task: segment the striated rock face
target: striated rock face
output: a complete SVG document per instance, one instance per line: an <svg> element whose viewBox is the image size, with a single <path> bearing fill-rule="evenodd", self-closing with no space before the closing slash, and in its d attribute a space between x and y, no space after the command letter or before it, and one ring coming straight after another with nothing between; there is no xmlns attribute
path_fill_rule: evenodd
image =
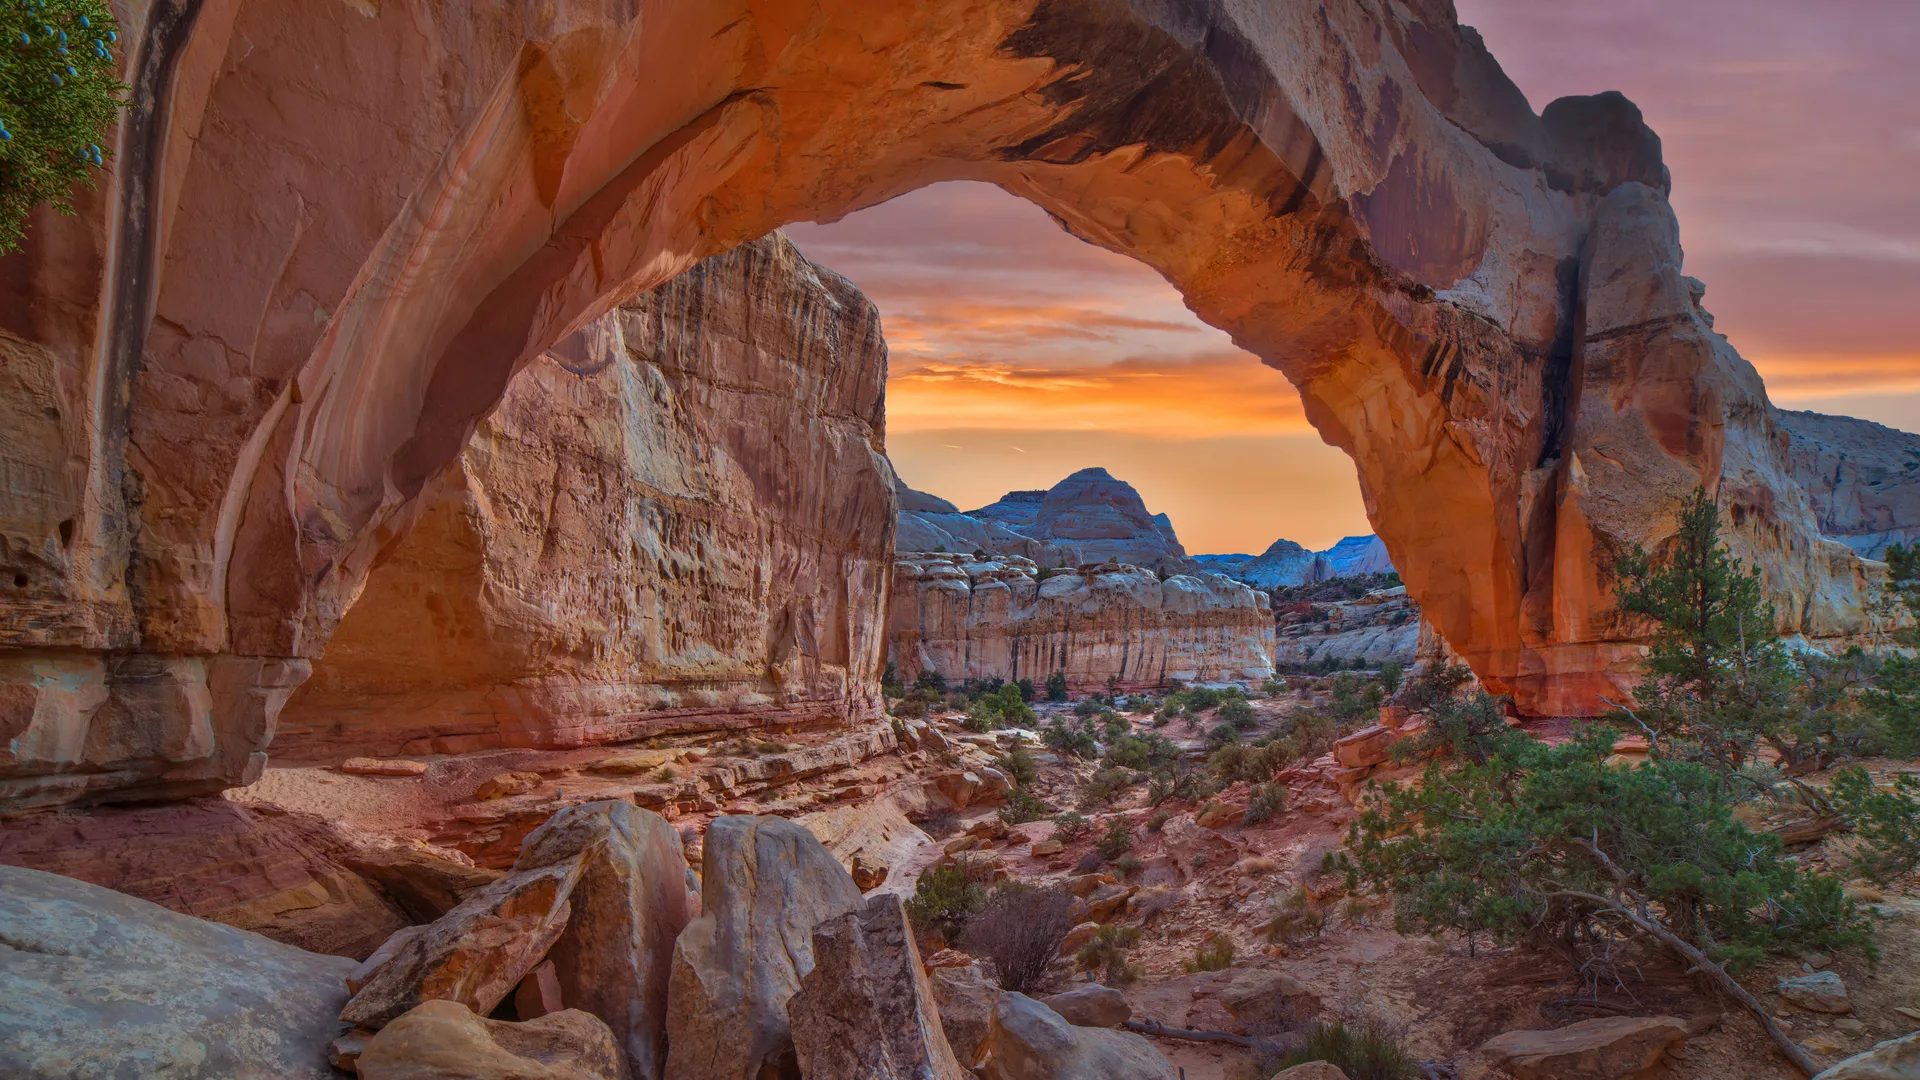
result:
<svg viewBox="0 0 1920 1080"><path fill-rule="evenodd" d="M1151 570L1111 563L1052 573L1043 580L1036 565L1019 557L977 558L969 555L903 554L896 560L889 651L899 677L910 682L922 670L934 669L949 679L1001 677L1043 679L1056 670L1065 673L1071 688L1100 688L1112 676L1124 688L1152 687L1170 678L1197 681L1260 680L1272 674L1273 621L1266 595L1214 574L1174 575L1162 581Z"/></svg>
<svg viewBox="0 0 1920 1080"><path fill-rule="evenodd" d="M175 797L245 782L261 770L282 706L408 529L518 373L551 352L584 363L618 303L791 220L824 220L940 179L987 180L1040 204L1076 235L1154 266L1198 314L1292 379L1317 430L1353 457L1372 523L1429 619L1490 685L1532 712L1588 712L1624 678L1634 632L1611 609L1613 552L1670 537L1677 500L1696 482L1716 487L1729 507L1736 552L1759 563L1790 627L1824 637L1853 625L1868 570L1845 546L1822 538L1756 374L1712 328L1683 269L1659 141L1622 96L1560 99L1537 116L1445 0L1383 6L1354 0L1149 4L1126 0L858 0L804 9L786 0L693 5L668 2L318 5L292 0L191 4L133 0L123 5L126 81L136 88L111 171L74 217L37 214L25 250L0 262L0 542L0 813L85 798ZM807 683L758 670L785 637L776 605L772 650L700 675L719 695ZM764 490L837 515L822 469L760 472ZM714 575L686 516L680 581ZM766 454L818 447L761 417ZM567 658L555 687L593 683L590 661ZM803 429L816 399L779 398ZM842 640L815 605L818 638ZM614 613L572 593L565 605Z"/></svg>
<svg viewBox="0 0 1920 1080"><path fill-rule="evenodd" d="M525 1023L511 1023L480 1018L458 1002L427 1001L394 1021L368 1040L355 1065L362 1080L447 1080L453 1076L470 1080L624 1080L620 1049L609 1028L589 1012L565 1009Z"/></svg>
<svg viewBox="0 0 1920 1080"><path fill-rule="evenodd" d="M1782 409L1777 420L1789 438L1788 453L1793 478L1805 488L1822 532L1867 557L1880 559L1889 543L1913 544L1920 536L1920 436L1864 420Z"/></svg>
<svg viewBox="0 0 1920 1080"><path fill-rule="evenodd" d="M585 355L552 353L521 373L456 462L427 485L420 524L390 552L282 715L274 752L297 759L337 759L354 752L419 753L503 746L555 747L706 728L879 715L874 683L881 660L892 479L878 440L886 355L874 307L845 280L809 262L778 233L709 261L602 320Z"/></svg>

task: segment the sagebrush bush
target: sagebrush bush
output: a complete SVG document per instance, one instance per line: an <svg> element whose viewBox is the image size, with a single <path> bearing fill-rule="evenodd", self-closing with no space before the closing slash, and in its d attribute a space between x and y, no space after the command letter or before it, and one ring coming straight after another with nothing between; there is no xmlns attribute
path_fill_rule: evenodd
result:
<svg viewBox="0 0 1920 1080"><path fill-rule="evenodd" d="M943 941L956 940L974 914L986 901L985 891L956 866L935 866L922 871L916 880L915 895L905 903L906 912L918 933L924 938L936 936Z"/></svg>
<svg viewBox="0 0 1920 1080"><path fill-rule="evenodd" d="M1142 931L1137 927L1124 927L1110 924L1099 927L1092 938L1075 952L1075 963L1084 971L1101 973L1099 981L1110 987L1124 986L1139 977L1141 969L1128 963L1130 949L1139 941Z"/></svg>
<svg viewBox="0 0 1920 1080"><path fill-rule="evenodd" d="M1235 955L1234 945L1228 937L1223 934L1204 942L1197 948L1193 959L1183 965L1188 972L1207 972L1224 970L1231 966Z"/></svg>
<svg viewBox="0 0 1920 1080"><path fill-rule="evenodd" d="M1026 994L1043 986L1049 968L1073 923L1069 913L1074 898L1063 889L1038 887L1010 881L997 886L968 921L959 941L966 951L985 962L1001 988Z"/></svg>

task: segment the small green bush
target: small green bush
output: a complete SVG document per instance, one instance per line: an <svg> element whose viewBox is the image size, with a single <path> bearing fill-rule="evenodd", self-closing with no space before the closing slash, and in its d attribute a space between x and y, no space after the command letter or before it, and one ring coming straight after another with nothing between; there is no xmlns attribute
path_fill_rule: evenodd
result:
<svg viewBox="0 0 1920 1080"><path fill-rule="evenodd" d="M1157 810L1146 820L1145 827L1148 832L1157 834L1162 830L1171 816L1169 812L1164 810Z"/></svg>
<svg viewBox="0 0 1920 1080"><path fill-rule="evenodd" d="M1141 930L1137 927L1125 927L1109 924L1099 928L1091 939L1075 952L1075 962L1084 972L1102 971L1100 982L1111 987L1118 987L1134 981L1141 973L1139 968L1128 963L1129 951L1141 938Z"/></svg>
<svg viewBox="0 0 1920 1080"><path fill-rule="evenodd" d="M1251 704L1244 698L1235 697L1224 702L1219 708L1218 715L1221 720L1240 730L1249 730L1257 725L1257 716Z"/></svg>
<svg viewBox="0 0 1920 1080"><path fill-rule="evenodd" d="M1193 959L1183 966L1189 973L1220 971L1230 967L1235 957L1235 948L1230 938L1220 933L1210 940L1201 944L1197 949Z"/></svg>
<svg viewBox="0 0 1920 1080"><path fill-rule="evenodd" d="M1018 825L1041 819L1051 813L1051 807L1023 786L1017 786L1005 797L1005 802L998 812L999 818L1008 825Z"/></svg>
<svg viewBox="0 0 1920 1080"><path fill-rule="evenodd" d="M1114 860L1113 864L1115 869L1124 877L1130 877L1139 872L1143 865L1142 860L1136 855L1129 852Z"/></svg>
<svg viewBox="0 0 1920 1080"><path fill-rule="evenodd" d="M1131 831L1124 817L1116 816L1110 819L1107 831L1096 844L1096 849L1109 860L1117 859L1133 847Z"/></svg>
<svg viewBox="0 0 1920 1080"><path fill-rule="evenodd" d="M1071 843L1086 835L1092 827L1091 822L1084 816L1076 812L1065 812L1051 818L1055 826L1055 835L1064 842Z"/></svg>
<svg viewBox="0 0 1920 1080"><path fill-rule="evenodd" d="M1066 677L1063 671L1055 671L1046 678L1045 685L1046 694L1049 701L1054 702L1065 702L1068 698L1068 686Z"/></svg>
<svg viewBox="0 0 1920 1080"><path fill-rule="evenodd" d="M1287 805L1288 787L1276 781L1255 785L1250 792L1245 819L1247 825L1259 824L1284 811Z"/></svg>
<svg viewBox="0 0 1920 1080"><path fill-rule="evenodd" d="M1315 1061L1323 1061L1338 1067L1351 1080L1413 1080L1420 1076L1418 1065L1397 1039L1382 1026L1370 1023L1352 1025L1336 1022L1329 1024L1317 1024L1309 1030L1303 1047L1285 1054L1270 1064L1262 1062L1263 1075Z"/></svg>
<svg viewBox="0 0 1920 1080"><path fill-rule="evenodd" d="M962 870L953 866L935 866L922 871L916 880L915 894L905 905L907 915L922 936L938 935L941 940L949 942L956 940L973 914L985 903L986 895L981 886L968 878Z"/></svg>

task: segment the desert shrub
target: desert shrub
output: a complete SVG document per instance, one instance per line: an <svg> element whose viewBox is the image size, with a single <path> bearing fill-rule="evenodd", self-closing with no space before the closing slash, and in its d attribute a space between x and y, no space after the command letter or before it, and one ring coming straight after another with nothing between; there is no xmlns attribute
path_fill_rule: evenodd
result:
<svg viewBox="0 0 1920 1080"><path fill-rule="evenodd" d="M1224 702L1219 708L1218 715L1221 720L1240 730L1247 730L1257 726L1257 717L1251 704L1245 698L1235 697Z"/></svg>
<svg viewBox="0 0 1920 1080"><path fill-rule="evenodd" d="M1906 774L1896 777L1890 789L1878 790L1865 770L1856 767L1838 771L1827 788L1830 799L1843 816L1853 825L1854 835L1846 864L1849 872L1883 885L1920 867L1920 778Z"/></svg>
<svg viewBox="0 0 1920 1080"><path fill-rule="evenodd" d="M1143 863L1139 857L1129 852L1114 860L1113 866L1123 877L1131 877L1142 869Z"/></svg>
<svg viewBox="0 0 1920 1080"><path fill-rule="evenodd" d="M125 102L126 87L118 81L113 48L117 42L117 25L110 7L100 0L17 0L0 6L0 117L0 255L19 248L26 220L33 207L46 202L65 215L72 213L70 192L77 184L92 184L90 169L103 168L109 151L100 145Z"/></svg>
<svg viewBox="0 0 1920 1080"><path fill-rule="evenodd" d="M1262 856L1253 856L1242 859L1239 865L1242 872L1251 877L1256 877L1275 872L1279 866L1278 862L1273 858Z"/></svg>
<svg viewBox="0 0 1920 1080"><path fill-rule="evenodd" d="M888 661L883 672L881 683L882 693L885 698L894 699L904 697L906 693L906 687L900 683L896 667L892 661Z"/></svg>
<svg viewBox="0 0 1920 1080"><path fill-rule="evenodd" d="M936 694L944 696L948 690L948 684L945 678L939 671L932 669L925 669L919 673L913 684L914 689L931 691Z"/></svg>
<svg viewBox="0 0 1920 1080"><path fill-rule="evenodd" d="M1101 768L1079 792L1078 801L1081 808L1093 808L1109 805L1123 792L1132 785L1132 773L1125 769L1117 768Z"/></svg>
<svg viewBox="0 0 1920 1080"><path fill-rule="evenodd" d="M1430 700L1426 703L1427 729L1395 745L1392 751L1395 758L1402 761L1416 760L1436 752L1447 752L1462 760L1483 764L1508 743L1528 738L1507 726L1505 716L1505 699L1476 689L1469 693Z"/></svg>
<svg viewBox="0 0 1920 1080"><path fill-rule="evenodd" d="M1065 702L1068 698L1068 689L1067 680L1063 671L1055 671L1048 676L1045 682L1045 689L1048 700L1054 702Z"/></svg>
<svg viewBox="0 0 1920 1080"><path fill-rule="evenodd" d="M1034 794L1025 786L1016 786L1005 798L1004 804L998 812L999 818L1008 825L1018 825L1041 819L1051 813L1052 808Z"/></svg>
<svg viewBox="0 0 1920 1080"><path fill-rule="evenodd" d="M653 775L653 779L657 782L662 783L668 783L674 781L677 777L676 771L669 765L662 765L657 769Z"/></svg>
<svg viewBox="0 0 1920 1080"><path fill-rule="evenodd" d="M1073 897L1064 890L1008 881L996 887L968 922L960 940L966 951L986 962L999 985L1005 990L1024 993L1039 989L1072 924L1070 913Z"/></svg>
<svg viewBox="0 0 1920 1080"><path fill-rule="evenodd" d="M1304 1045L1260 1064L1262 1076L1314 1061L1324 1061L1337 1067L1351 1080L1415 1080L1422 1075L1418 1064L1394 1035L1382 1025L1372 1022L1348 1023L1317 1024L1306 1032Z"/></svg>
<svg viewBox="0 0 1920 1080"><path fill-rule="evenodd" d="M1023 702L1031 703L1034 699L1036 692L1035 686L1031 678L1020 678L1015 684L1018 688Z"/></svg>
<svg viewBox="0 0 1920 1080"><path fill-rule="evenodd" d="M1094 718L1102 713L1103 705L1096 698L1088 697L1082 699L1074 705L1072 712L1075 717L1085 720Z"/></svg>
<svg viewBox="0 0 1920 1080"><path fill-rule="evenodd" d="M956 866L935 866L922 871L916 880L915 895L904 904L907 914L919 935L928 938L936 936L943 941L956 940L974 913L980 910L986 899L984 890Z"/></svg>
<svg viewBox="0 0 1920 1080"><path fill-rule="evenodd" d="M1069 843L1076 841L1088 833L1092 826L1087 818L1076 812L1065 812L1052 817L1055 827L1055 835L1064 842Z"/></svg>
<svg viewBox="0 0 1920 1080"><path fill-rule="evenodd" d="M1379 682L1352 673L1335 675L1331 684L1331 699L1327 708L1340 724L1347 727L1372 723L1386 697L1385 689Z"/></svg>
<svg viewBox="0 0 1920 1080"><path fill-rule="evenodd" d="M1170 740L1158 734L1150 733L1144 735L1124 734L1112 743L1105 758L1106 764L1134 769L1162 769L1184 760L1184 752Z"/></svg>
<svg viewBox="0 0 1920 1080"><path fill-rule="evenodd" d="M1253 787L1250 791L1245 819L1245 823L1251 825L1265 821L1286 810L1288 790L1286 785L1278 782L1267 782Z"/></svg>
<svg viewBox="0 0 1920 1080"><path fill-rule="evenodd" d="M1014 741L1006 751L997 757L996 764L1016 785L1029 785L1036 781L1038 773L1037 764L1023 741Z"/></svg>
<svg viewBox="0 0 1920 1080"><path fill-rule="evenodd" d="M1173 907L1181 898L1181 891L1177 888L1163 885L1147 887L1141 890L1132 902L1140 916L1145 920L1149 920L1155 916Z"/></svg>
<svg viewBox="0 0 1920 1080"><path fill-rule="evenodd" d="M1394 698L1402 685L1405 675L1403 666L1396 661L1389 660L1382 663L1376 671L1375 677L1388 699Z"/></svg>
<svg viewBox="0 0 1920 1080"><path fill-rule="evenodd" d="M1109 712L1103 714L1103 734L1109 743L1128 736L1132 729L1129 721L1123 716L1117 713Z"/></svg>
<svg viewBox="0 0 1920 1080"><path fill-rule="evenodd" d="M1226 744L1209 756L1207 769L1220 784L1225 785L1241 782L1260 784L1270 780L1275 771L1289 763L1281 744L1252 745L1235 741Z"/></svg>
<svg viewBox="0 0 1920 1080"><path fill-rule="evenodd" d="M1223 934L1219 934L1198 946L1193 959L1183 965L1188 972L1208 972L1225 970L1230 967L1235 957L1235 948L1230 938Z"/></svg>
<svg viewBox="0 0 1920 1080"><path fill-rule="evenodd" d="M1221 747L1240 742L1241 738L1239 730L1229 723L1221 723L1210 729L1205 738L1205 743L1210 750L1216 750Z"/></svg>
<svg viewBox="0 0 1920 1080"><path fill-rule="evenodd" d="M978 696L972 699L967 720L962 724L970 730L985 732L1002 727L1029 726L1036 718L1036 714L1026 703L1017 684L1002 684L990 689L983 686Z"/></svg>
<svg viewBox="0 0 1920 1080"><path fill-rule="evenodd" d="M1282 896L1276 906L1267 926L1266 934L1270 943L1281 944L1319 935L1324 929L1327 919L1326 911L1305 888L1293 888Z"/></svg>
<svg viewBox="0 0 1920 1080"><path fill-rule="evenodd" d="M1089 874L1100 870L1106 865L1107 859L1098 850L1088 852L1081 857L1075 865L1074 873L1079 874Z"/></svg>
<svg viewBox="0 0 1920 1080"><path fill-rule="evenodd" d="M1099 981L1109 987L1119 987L1137 979L1141 973L1139 968L1128 963L1129 951L1141 938L1141 930L1137 927L1125 927L1109 924L1099 928L1091 939L1077 950L1074 958L1081 971L1100 972Z"/></svg>
<svg viewBox="0 0 1920 1080"><path fill-rule="evenodd" d="M1057 752L1086 759L1094 756L1097 752L1097 744L1091 733L1079 725L1070 723L1056 716L1041 731L1043 742Z"/></svg>
<svg viewBox="0 0 1920 1080"><path fill-rule="evenodd" d="M1264 680L1261 686L1261 692L1270 698L1278 697L1286 692L1287 686L1285 682L1277 678L1269 678Z"/></svg>
<svg viewBox="0 0 1920 1080"><path fill-rule="evenodd" d="M1160 833L1171 816L1169 812L1164 810L1157 810L1146 820L1145 827L1149 833Z"/></svg>
<svg viewBox="0 0 1920 1080"><path fill-rule="evenodd" d="M1133 844L1131 831L1124 817L1116 815L1109 820L1107 831L1096 844L1096 850L1109 860L1117 859L1132 848Z"/></svg>
<svg viewBox="0 0 1920 1080"><path fill-rule="evenodd" d="M961 827L958 815L950 811L940 811L928 815L917 823L921 830L934 839L938 840L947 838L957 833Z"/></svg>
<svg viewBox="0 0 1920 1080"><path fill-rule="evenodd" d="M1280 760L1289 763L1316 758L1329 752L1339 733L1339 726L1329 714L1317 709L1304 709L1291 714L1282 733L1270 744L1279 747Z"/></svg>

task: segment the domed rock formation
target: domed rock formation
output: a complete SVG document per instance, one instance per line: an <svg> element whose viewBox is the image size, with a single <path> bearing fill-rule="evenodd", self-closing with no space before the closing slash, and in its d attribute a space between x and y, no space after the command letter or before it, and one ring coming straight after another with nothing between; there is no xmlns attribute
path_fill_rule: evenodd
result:
<svg viewBox="0 0 1920 1080"><path fill-rule="evenodd" d="M993 504L962 514L948 501L898 484L896 492L900 504L898 550L904 552L980 552L990 555L1017 555L1047 566L1072 566L1116 562L1173 572L1189 572L1199 565L1186 554L1167 515L1149 513L1138 491L1100 467L1078 470L1048 490L1011 490Z"/></svg>
<svg viewBox="0 0 1920 1080"><path fill-rule="evenodd" d="M1812 635L1842 632L1857 615L1869 567L1819 532L1756 374L1712 329L1682 268L1658 139L1619 95L1557 100L1537 116L1446 1L1140 4L1129 0L858 0L802 10L788 1L478 4L134 1L123 6L129 109L109 175L71 218L37 215L25 251L5 259L0 345L9 387L0 516L0 813L78 799L175 797L247 781L261 769L281 710L389 551L423 514L422 493L462 452L517 373L546 355L587 356L587 327L622 301L790 220L825 220L940 179L983 179L1039 203L1076 235L1151 264L1197 313L1292 379L1321 435L1353 456L1372 523L1426 615L1487 682L1532 712L1589 712L1628 675L1634 632L1611 609L1612 552L1669 537L1676 500L1697 483L1717 488L1731 513L1735 551L1761 565L1785 622Z"/></svg>

